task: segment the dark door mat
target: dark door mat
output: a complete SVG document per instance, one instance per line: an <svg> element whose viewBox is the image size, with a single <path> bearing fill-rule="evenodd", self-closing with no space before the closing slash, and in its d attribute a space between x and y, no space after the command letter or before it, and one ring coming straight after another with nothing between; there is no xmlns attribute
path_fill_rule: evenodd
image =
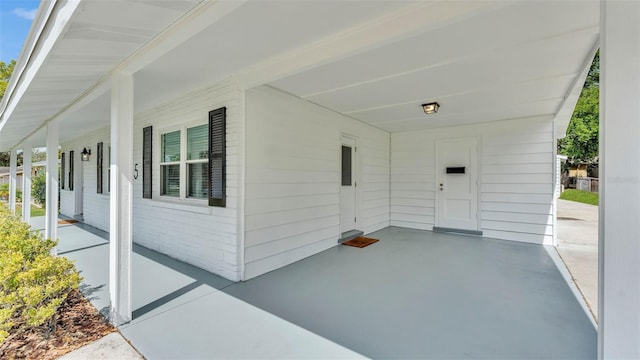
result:
<svg viewBox="0 0 640 360"><path fill-rule="evenodd" d="M358 237L341 243L344 245L356 247L361 248L363 248L379 241L378 239L369 238L361 236Z"/></svg>

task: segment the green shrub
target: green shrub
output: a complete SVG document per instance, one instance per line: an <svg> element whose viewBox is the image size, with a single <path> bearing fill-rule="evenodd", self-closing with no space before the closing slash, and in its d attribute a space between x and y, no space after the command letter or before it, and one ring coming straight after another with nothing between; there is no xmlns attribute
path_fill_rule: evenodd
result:
<svg viewBox="0 0 640 360"><path fill-rule="evenodd" d="M57 245L57 241L49 239L43 239L39 233L32 232L29 226L17 217L12 215L4 204L0 204L0 343L12 332L16 332L30 327L43 326L46 331L51 331L54 323L53 315L60 304L64 301L71 290L77 288L81 280L79 273L71 261L63 257L54 257L50 252Z"/></svg>
<svg viewBox="0 0 640 360"><path fill-rule="evenodd" d="M9 195L9 183L2 183L4 184L0 184L0 198L4 199L8 199Z"/></svg>
<svg viewBox="0 0 640 360"><path fill-rule="evenodd" d="M35 202L43 207L46 205L46 174L42 173L37 175L32 178L32 197Z"/></svg>

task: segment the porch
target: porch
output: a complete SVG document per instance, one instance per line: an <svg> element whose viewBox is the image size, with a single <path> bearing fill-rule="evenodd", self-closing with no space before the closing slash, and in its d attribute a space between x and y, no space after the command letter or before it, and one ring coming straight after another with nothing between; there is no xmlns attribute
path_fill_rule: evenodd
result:
<svg viewBox="0 0 640 360"><path fill-rule="evenodd" d="M382 241L363 249L339 246L246 282L235 283L134 244L132 278L133 321L120 327L121 332L147 358L353 358L360 354L372 358L596 358L596 330L544 246L392 227L370 234ZM108 312L108 234L81 224L59 227L59 253L74 260L85 278L83 290L98 308Z"/></svg>

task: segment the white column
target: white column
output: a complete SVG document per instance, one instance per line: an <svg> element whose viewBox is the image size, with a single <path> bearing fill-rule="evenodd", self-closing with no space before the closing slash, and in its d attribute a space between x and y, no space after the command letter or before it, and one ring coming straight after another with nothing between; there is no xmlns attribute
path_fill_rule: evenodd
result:
<svg viewBox="0 0 640 360"><path fill-rule="evenodd" d="M16 205L17 183L17 150L15 149L10 151L10 169L9 202L9 206L12 213L15 214Z"/></svg>
<svg viewBox="0 0 640 360"><path fill-rule="evenodd" d="M601 0L601 32L600 123L600 217L599 240L599 300L598 355L599 359L640 359L640 143L638 139L640 135L640 1L607 1Z"/></svg>
<svg viewBox="0 0 640 360"><path fill-rule="evenodd" d="M22 218L24 222L29 223L30 221L31 188L32 186L32 173L31 175L32 167L32 148L31 144L28 140L24 142L23 151L23 173L22 196Z"/></svg>
<svg viewBox="0 0 640 360"><path fill-rule="evenodd" d="M133 146L133 80L131 75L116 71L111 78L111 185L110 208L110 260L109 285L111 305L110 318L111 322L118 325L128 322L132 319L131 290L132 215L132 176L133 160L132 156Z"/></svg>
<svg viewBox="0 0 640 360"><path fill-rule="evenodd" d="M45 238L57 239L58 202L59 191L58 168L59 125L53 122L49 122L47 126L46 168L46 194L45 217ZM54 249L53 251L55 255L58 251Z"/></svg>

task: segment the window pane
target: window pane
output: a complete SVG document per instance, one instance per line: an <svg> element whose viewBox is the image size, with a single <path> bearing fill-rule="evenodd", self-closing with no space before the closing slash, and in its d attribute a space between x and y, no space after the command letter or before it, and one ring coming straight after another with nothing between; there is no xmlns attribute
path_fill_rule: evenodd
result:
<svg viewBox="0 0 640 360"><path fill-rule="evenodd" d="M352 148L347 146L342 146L342 186L352 186Z"/></svg>
<svg viewBox="0 0 640 360"><path fill-rule="evenodd" d="M162 178L161 183L161 193L162 195L179 197L180 193L180 165L165 165L161 166L161 174Z"/></svg>
<svg viewBox="0 0 640 360"><path fill-rule="evenodd" d="M208 124L203 125L187 129L187 160L208 159Z"/></svg>
<svg viewBox="0 0 640 360"><path fill-rule="evenodd" d="M162 134L161 139L162 153L161 162L171 162L180 160L180 131L177 131L165 134Z"/></svg>
<svg viewBox="0 0 640 360"><path fill-rule="evenodd" d="M189 163L188 166L188 197L201 198L208 198L208 163Z"/></svg>

